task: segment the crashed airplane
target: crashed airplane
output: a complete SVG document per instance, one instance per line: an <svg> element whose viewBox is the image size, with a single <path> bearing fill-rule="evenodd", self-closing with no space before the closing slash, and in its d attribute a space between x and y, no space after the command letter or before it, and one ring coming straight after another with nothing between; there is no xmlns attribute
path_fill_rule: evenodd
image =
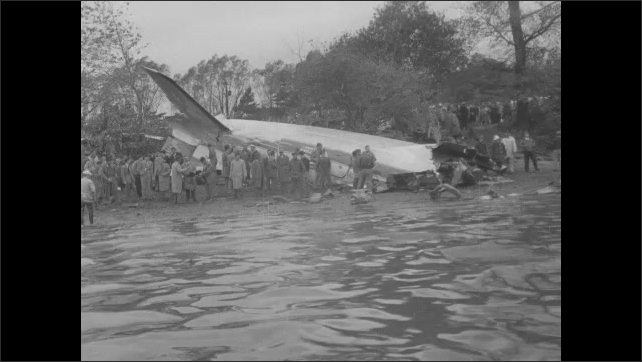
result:
<svg viewBox="0 0 642 362"><path fill-rule="evenodd" d="M173 130L173 137L179 141L185 143L186 149L192 150L193 157L198 160L201 154L207 151L206 144L212 144L217 151L219 169L224 144L229 144L235 147L250 143L254 145L263 156L270 150L278 151L282 149L288 156L298 148L309 155L315 149L317 143L321 142L331 160L331 176L333 184L351 186L355 176L350 166L351 152L369 145L377 160L373 178L376 192L381 192L389 189L406 187L419 177L433 180L436 185L436 174L438 168L433 160L432 150L435 145L424 145L376 136L326 128L291 124L239 119L227 119L222 116L213 116L209 113L172 79L153 69L145 68L147 72L163 91L169 100L180 113L166 118ZM311 182L315 181L315 171L311 169L308 176ZM447 149L443 157L455 155Z"/></svg>

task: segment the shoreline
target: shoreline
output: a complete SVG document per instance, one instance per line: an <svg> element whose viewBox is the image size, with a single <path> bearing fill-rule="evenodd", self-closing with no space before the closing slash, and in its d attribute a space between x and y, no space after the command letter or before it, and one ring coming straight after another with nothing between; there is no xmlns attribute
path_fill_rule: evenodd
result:
<svg viewBox="0 0 642 362"><path fill-rule="evenodd" d="M160 222L181 219L188 219L193 220L222 217L231 213L238 213L250 216L259 216L265 213L297 212L303 210L313 210L319 207L333 207L339 211L351 206L348 192L334 192L334 197L326 199L319 203L308 203L305 198L298 202L284 203L272 200L272 196L257 197L254 190L246 189L241 199L235 199L230 196L215 197L209 201L205 202L205 192L203 187L197 187L197 202L173 204L172 202L157 201L145 202L138 207L131 207L129 203L103 205L94 211L94 226L88 226L88 217L85 212L85 228L94 228L124 226L130 226L134 224ZM515 173L503 176L513 182L493 184L492 189L502 196L513 194L527 195L534 194L539 190L547 187L550 182L556 182L561 176L561 172L554 172L555 162L542 160L538 164L541 172L524 173L522 162L516 162ZM375 199L369 203L375 205L402 202L431 202L427 190L421 190L417 193L406 190L401 190L375 194ZM477 185L469 187L459 188L462 197L459 201L470 201L486 195L491 186L487 184ZM450 201L453 197L448 194L444 194L441 200ZM261 204L269 201L270 205ZM182 194L180 199L184 199L184 194Z"/></svg>

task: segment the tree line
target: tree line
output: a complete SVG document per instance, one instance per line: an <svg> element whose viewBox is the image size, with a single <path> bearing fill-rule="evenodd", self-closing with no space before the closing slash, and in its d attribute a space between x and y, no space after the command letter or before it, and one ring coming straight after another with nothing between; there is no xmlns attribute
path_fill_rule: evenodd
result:
<svg viewBox="0 0 642 362"><path fill-rule="evenodd" d="M504 101L519 97L544 96L551 100L545 107L548 119L559 125L561 110L561 5L559 1L530 2L508 1L480 1L464 2L459 6L462 16L450 20L421 1L397 1L386 3L376 11L369 24L356 32L345 33L333 40L316 46L305 54L298 53L300 60L292 65L279 60L270 62L260 69L253 69L247 60L231 55L215 54L193 66L184 74L175 74L171 77L212 114L223 114L229 118L257 119L337 128L375 134L384 121L404 130L426 129L432 106L441 103ZM139 66L144 65L169 75L169 67L139 56L144 47L141 37L127 19L125 6L107 2L82 2L81 61L82 126L98 131L114 127L137 129L162 127L162 116L156 113L162 98L161 93ZM485 43L494 56L484 56L474 52L474 45Z"/></svg>

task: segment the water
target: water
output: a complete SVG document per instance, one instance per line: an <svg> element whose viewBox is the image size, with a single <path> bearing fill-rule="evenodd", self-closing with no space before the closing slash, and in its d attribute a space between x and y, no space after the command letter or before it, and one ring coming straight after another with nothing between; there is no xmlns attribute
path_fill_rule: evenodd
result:
<svg viewBox="0 0 642 362"><path fill-rule="evenodd" d="M159 222L120 229L106 228L83 231L81 241L81 327L82 360L514 360L561 360L561 196L543 195L530 198L467 202L414 202L390 204L382 202L342 207L339 212L326 205L303 205L294 212L253 217L244 215Z"/></svg>

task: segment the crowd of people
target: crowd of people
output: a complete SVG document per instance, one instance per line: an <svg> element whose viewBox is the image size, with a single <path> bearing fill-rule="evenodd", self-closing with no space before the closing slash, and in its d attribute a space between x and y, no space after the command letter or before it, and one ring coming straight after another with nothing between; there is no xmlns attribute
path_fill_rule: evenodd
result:
<svg viewBox="0 0 642 362"><path fill-rule="evenodd" d="M207 202L222 193L240 198L244 189L253 190L257 196L272 195L278 193L299 199L309 196L310 190L306 181L312 166L316 175L312 189L331 190L331 161L322 144L318 143L308 159L304 151L297 149L288 156L282 149L268 152L267 156L260 154L254 145L237 148L225 144L222 156L222 189L219 185L216 150L208 144L209 158L201 157L202 170L198 170L195 164L186 160L175 148L147 156L141 156L135 160L130 157L110 159L103 155L86 152L81 167L81 224L84 224L84 210L89 210L89 222L93 224L93 206L105 203L117 203L134 198L138 201L165 200L178 204L180 193L185 192L185 202L196 201L196 186L204 186ZM487 145L481 136L476 137L474 147L480 155L489 156L499 167L506 166L508 174L515 172L515 156L519 148L515 139L508 131L494 136L491 144ZM354 176L353 188L358 189L364 188L373 189L373 171L377 160L367 144L363 152L359 149L353 151L350 163ZM518 144L524 156L524 172L530 172L529 163L533 163L535 171L539 171L535 149L536 143L526 132ZM557 170L561 171L561 131L557 131L556 137L551 147L557 164ZM437 194L447 191L459 197L458 191L444 181L441 186L434 190ZM469 146L463 138L450 136L445 141Z"/></svg>
<svg viewBox="0 0 642 362"><path fill-rule="evenodd" d="M503 123L511 124L515 122L528 127L543 122L545 116L543 111L542 104L544 97L531 97L529 98L520 98L505 102L492 102L449 104L441 104L430 105L426 118L425 128L415 130L416 135L424 133L428 139L438 143L445 137L461 134L465 131L470 129L472 125L493 125Z"/></svg>
<svg viewBox="0 0 642 362"><path fill-rule="evenodd" d="M196 187L203 186L206 196L205 202L211 200L214 196L231 195L235 198L242 197L243 189L253 191L259 196L279 194L299 199L310 196L310 187L306 181L312 166L316 175L312 188L323 191L332 190L331 171L331 161L326 150L318 143L315 150L307 157L304 151L297 149L287 156L282 148L277 152L270 150L267 155L261 155L254 145L246 145L239 149L225 144L222 156L222 171L220 177L217 171L218 160L215 149L208 144L209 158L201 157L202 169L198 170L195 164L186 160L180 152L173 148L147 156L141 156L135 160L130 157L108 158L95 152L86 152L81 164L81 224L84 224L84 214L86 208L89 213L89 222L93 223L93 206L135 200L139 202L156 200L169 201L177 204L181 193L185 192L185 202L196 201ZM354 150L351 160L351 165L354 169L354 188L373 187L372 176L376 158L366 145L364 152Z"/></svg>

